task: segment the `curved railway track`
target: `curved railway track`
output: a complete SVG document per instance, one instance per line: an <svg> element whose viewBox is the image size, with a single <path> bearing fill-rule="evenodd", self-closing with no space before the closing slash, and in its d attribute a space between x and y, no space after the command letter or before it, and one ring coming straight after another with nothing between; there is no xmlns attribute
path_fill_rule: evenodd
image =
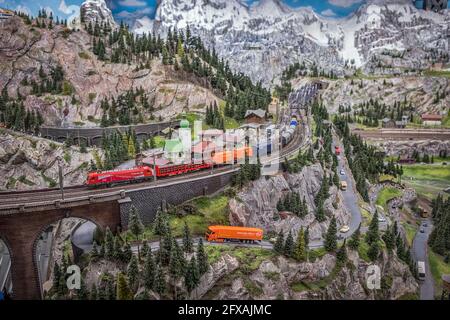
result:
<svg viewBox="0 0 450 320"><path fill-rule="evenodd" d="M93 189L83 185L77 186L72 186L64 188L64 200L83 198L94 196L100 196L106 194L119 193L122 191L130 191L138 189L167 185L175 182L204 177L214 174L231 172L237 170L238 166L227 165L227 166L215 168L212 170L204 170L192 173L157 180L138 183L125 184L114 186L109 188ZM61 191L56 187L51 189L44 189L20 191L14 191L0 192L0 210L18 206L42 203L48 203L53 201L62 200ZM286 147L281 149L281 153L280 157L261 158L261 163L266 164L275 161L281 161L285 157L289 157L298 151L301 147L301 138L306 134L297 132L293 139ZM303 132L305 127L302 122L301 129Z"/></svg>

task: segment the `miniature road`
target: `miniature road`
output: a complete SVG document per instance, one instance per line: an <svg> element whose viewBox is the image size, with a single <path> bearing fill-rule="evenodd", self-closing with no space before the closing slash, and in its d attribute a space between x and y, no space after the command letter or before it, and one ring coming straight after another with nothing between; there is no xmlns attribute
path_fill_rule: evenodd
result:
<svg viewBox="0 0 450 320"><path fill-rule="evenodd" d="M6 246L0 239L0 290L1 292L6 285L6 281L10 270L11 264L10 256Z"/></svg>
<svg viewBox="0 0 450 320"><path fill-rule="evenodd" d="M418 231L413 241L412 252L415 261L425 261L426 274L425 279L419 282L420 288L420 300L434 300L434 281L430 269L428 257L428 248L427 241L428 243L428 238L433 228L430 220L424 220L420 228L424 228L424 234ZM426 223L427 227L424 227L424 223Z"/></svg>
<svg viewBox="0 0 450 320"><path fill-rule="evenodd" d="M39 282L42 288L44 283L47 281L48 274L48 270L53 242L53 231L47 231L42 234L42 238L38 242L36 248L36 258L39 277Z"/></svg>
<svg viewBox="0 0 450 320"><path fill-rule="evenodd" d="M345 239L350 237L357 229L360 225L362 220L361 214L358 202L358 196L351 171L344 155L345 151L337 138L333 136L333 151L336 145L341 149L341 154L338 158L338 169L341 181L345 181L347 184L347 190L342 192L344 203L347 209L351 215L351 219L349 225L349 231L345 233L338 232L338 237L340 236ZM340 172L342 168L345 174L341 175ZM339 231L339 225L338 228Z"/></svg>

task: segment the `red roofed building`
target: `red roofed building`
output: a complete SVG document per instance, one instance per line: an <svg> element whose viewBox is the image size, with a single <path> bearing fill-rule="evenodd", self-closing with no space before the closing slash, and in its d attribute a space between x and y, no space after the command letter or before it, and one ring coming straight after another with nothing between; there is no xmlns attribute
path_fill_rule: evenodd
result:
<svg viewBox="0 0 450 320"><path fill-rule="evenodd" d="M442 124L442 122L443 116L438 114L423 114L421 117L423 125L430 126L438 126Z"/></svg>

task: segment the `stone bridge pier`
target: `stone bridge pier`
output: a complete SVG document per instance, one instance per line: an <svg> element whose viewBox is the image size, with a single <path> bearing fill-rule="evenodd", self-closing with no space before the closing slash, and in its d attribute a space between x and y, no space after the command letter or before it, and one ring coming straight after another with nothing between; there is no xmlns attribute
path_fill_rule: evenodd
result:
<svg viewBox="0 0 450 320"><path fill-rule="evenodd" d="M33 212L25 212L0 216L0 238L5 242L10 254L11 260L12 283L13 289L13 299L30 300L41 299L41 289L39 281L38 267L36 253L36 249L38 240L43 231L51 224L68 217L76 217L90 220L102 229L108 227L113 231L117 230L121 225L119 204L117 200L69 208L64 208L45 211Z"/></svg>

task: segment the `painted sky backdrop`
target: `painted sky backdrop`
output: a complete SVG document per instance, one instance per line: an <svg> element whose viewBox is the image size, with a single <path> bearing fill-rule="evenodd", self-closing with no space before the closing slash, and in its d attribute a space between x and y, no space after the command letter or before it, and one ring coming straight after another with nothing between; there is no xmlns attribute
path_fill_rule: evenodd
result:
<svg viewBox="0 0 450 320"><path fill-rule="evenodd" d="M68 18L79 14L79 7L84 0L0 0L0 7L27 12L35 16L40 8L45 8L53 11L54 15L64 18ZM324 16L338 18L347 16L357 9L365 0L281 0L286 4L294 8L303 7L311 7L318 13ZM105 0L112 11L117 21L123 20L128 23L143 16L154 17L158 0ZM260 0L241 0L249 5L253 5Z"/></svg>

